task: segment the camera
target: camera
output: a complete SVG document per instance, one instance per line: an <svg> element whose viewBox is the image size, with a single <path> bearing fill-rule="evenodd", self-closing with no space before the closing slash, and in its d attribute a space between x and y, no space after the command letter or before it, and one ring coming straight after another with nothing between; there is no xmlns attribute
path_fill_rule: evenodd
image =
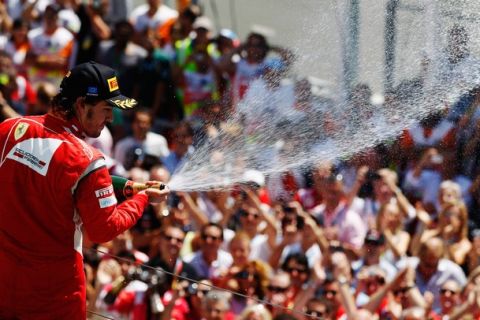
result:
<svg viewBox="0 0 480 320"><path fill-rule="evenodd" d="M294 218L292 213L288 216L286 216L281 220L282 228L283 228L294 223L294 221L297 229L297 230L301 230L304 228L305 222L303 217L296 215Z"/></svg>
<svg viewBox="0 0 480 320"><path fill-rule="evenodd" d="M170 196L168 198L168 206L170 209L174 208L178 208L181 201L181 197L176 193L175 192L171 192Z"/></svg>
<svg viewBox="0 0 480 320"><path fill-rule="evenodd" d="M296 213L295 208L292 207L287 205L283 205L282 208L282 210L285 211L283 212L287 214L290 213Z"/></svg>
<svg viewBox="0 0 480 320"><path fill-rule="evenodd" d="M373 170L369 170L367 173L366 178L367 182L371 182L376 180L380 180L381 178L381 177L377 172Z"/></svg>
<svg viewBox="0 0 480 320"><path fill-rule="evenodd" d="M142 269L140 266L130 270L125 276L120 278L119 284L114 286L110 292L108 292L104 298L104 302L109 305L113 305L119 293L132 281L137 280L143 282L147 284L149 289L149 293L153 295L155 293L163 293L166 289L167 279L166 275L164 271L160 269Z"/></svg>

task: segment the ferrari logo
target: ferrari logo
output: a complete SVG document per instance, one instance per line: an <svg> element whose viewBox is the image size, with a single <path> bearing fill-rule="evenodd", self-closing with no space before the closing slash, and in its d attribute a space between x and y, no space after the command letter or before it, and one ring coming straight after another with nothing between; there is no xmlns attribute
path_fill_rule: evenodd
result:
<svg viewBox="0 0 480 320"><path fill-rule="evenodd" d="M20 122L17 126L15 130L14 135L15 140L17 140L21 138L26 132L29 126L30 125L24 122Z"/></svg>

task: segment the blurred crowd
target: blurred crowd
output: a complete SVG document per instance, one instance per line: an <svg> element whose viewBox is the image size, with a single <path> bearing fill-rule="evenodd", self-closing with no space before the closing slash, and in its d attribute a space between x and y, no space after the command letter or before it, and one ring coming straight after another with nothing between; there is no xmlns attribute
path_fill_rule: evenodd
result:
<svg viewBox="0 0 480 320"><path fill-rule="evenodd" d="M236 319L247 320L294 319L480 319L480 177L480 90L472 89L455 102L417 122L397 137L343 160L323 161L266 176L254 168L242 168L242 183L226 190L172 193L166 204L151 205L132 229L106 244L85 243L84 251L89 317L98 320L103 316L118 319ZM215 140L221 131L230 133L230 138L252 137L258 110L268 108L268 114L304 124L313 137L320 140L347 129L355 131L366 123L384 122L403 116L394 109L422 90L422 76L403 83L385 95L384 105L372 105L371 90L365 83L354 86L343 112L327 109L333 105L332 97L315 96L309 79L292 76L290 68L295 56L291 50L270 44L266 35L255 29L242 40L230 29L217 29L195 1L176 1L173 8L158 0L149 0L134 8L129 0L21 0L0 2L0 114L1 120L19 115L38 115L48 112L50 99L56 95L59 83L70 67L92 59L116 69L122 93L139 100L141 107L130 113L116 110L114 122L98 138L87 141L102 151L112 173L140 182L158 180L166 182L205 139ZM458 26L451 29L443 77L466 73L473 57L468 51L466 31ZM227 119L241 109L245 117L233 128ZM290 132L290 148L295 149L301 142Z"/></svg>

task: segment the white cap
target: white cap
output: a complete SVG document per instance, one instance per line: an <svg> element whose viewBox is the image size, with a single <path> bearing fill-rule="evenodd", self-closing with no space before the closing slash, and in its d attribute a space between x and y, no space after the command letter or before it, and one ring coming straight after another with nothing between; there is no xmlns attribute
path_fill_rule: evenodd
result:
<svg viewBox="0 0 480 320"><path fill-rule="evenodd" d="M249 169L244 172L242 179L245 182L253 182L262 187L263 186L265 185L265 177L263 173L257 170L251 169Z"/></svg>
<svg viewBox="0 0 480 320"><path fill-rule="evenodd" d="M196 29L201 28L205 29L208 31L212 31L213 29L213 25L210 19L206 16L201 16L197 18L196 18L194 23L193 24L193 29Z"/></svg>

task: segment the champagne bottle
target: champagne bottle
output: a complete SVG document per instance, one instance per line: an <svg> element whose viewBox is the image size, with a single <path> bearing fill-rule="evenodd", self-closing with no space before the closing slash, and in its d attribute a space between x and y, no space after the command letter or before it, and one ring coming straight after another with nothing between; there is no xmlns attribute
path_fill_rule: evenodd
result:
<svg viewBox="0 0 480 320"><path fill-rule="evenodd" d="M150 188L156 188L162 190L165 188L165 185L161 183L149 186L145 184L136 182L123 177L111 175L112 183L114 190L121 191L126 198L129 198L141 191Z"/></svg>

